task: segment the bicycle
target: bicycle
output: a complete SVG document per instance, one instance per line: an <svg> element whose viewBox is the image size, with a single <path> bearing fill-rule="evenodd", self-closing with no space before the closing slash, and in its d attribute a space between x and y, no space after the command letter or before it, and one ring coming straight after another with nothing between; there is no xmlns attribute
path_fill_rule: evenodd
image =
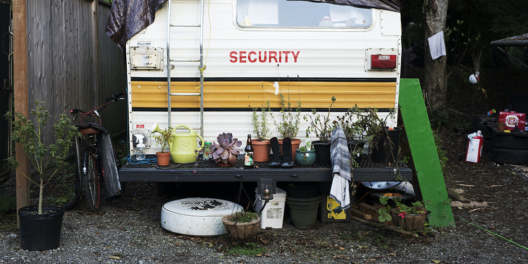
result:
<svg viewBox="0 0 528 264"><path fill-rule="evenodd" d="M75 178L75 198L70 202L62 206L66 211L72 208L79 202L84 187L86 200L89 208L93 211L99 211L101 208L101 182L104 181L108 199L120 195L121 189L118 172L119 162L115 157L109 132L102 126L102 120L99 112L103 111L107 105L125 99L123 98L118 98L126 93L122 92L116 95L111 93L110 97L106 98L106 103L86 112L80 109L74 109L70 110L74 120L80 116L79 124L75 125L82 136L83 137L75 137L75 161L76 165ZM95 117L99 120L99 124L91 122L82 123L85 117Z"/></svg>

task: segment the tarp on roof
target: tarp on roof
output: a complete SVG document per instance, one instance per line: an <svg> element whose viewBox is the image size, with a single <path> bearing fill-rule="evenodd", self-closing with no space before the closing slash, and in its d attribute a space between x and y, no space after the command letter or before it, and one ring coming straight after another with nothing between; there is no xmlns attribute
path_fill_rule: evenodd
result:
<svg viewBox="0 0 528 264"><path fill-rule="evenodd" d="M490 44L490 45L495 46L528 46L528 33L527 33L525 34L524 34L499 40L493 41Z"/></svg>
<svg viewBox="0 0 528 264"><path fill-rule="evenodd" d="M106 34L123 50L125 50L126 42L133 36L153 23L155 18L155 13L166 0L114 0L111 9L111 13L106 28Z"/></svg>
<svg viewBox="0 0 528 264"><path fill-rule="evenodd" d="M153 23L155 18L155 13L166 0L114 0L112 5L111 12L106 28L106 34L124 51L126 43L130 38ZM363 8L375 8L398 12L400 12L400 0L297 0L300 1L323 2L332 4L347 5Z"/></svg>

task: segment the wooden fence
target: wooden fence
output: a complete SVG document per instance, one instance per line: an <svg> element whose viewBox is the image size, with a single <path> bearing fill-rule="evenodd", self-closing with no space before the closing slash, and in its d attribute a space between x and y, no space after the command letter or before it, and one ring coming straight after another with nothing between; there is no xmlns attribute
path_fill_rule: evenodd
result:
<svg viewBox="0 0 528 264"><path fill-rule="evenodd" d="M97 9L97 36L92 28L92 2L84 0L40 0L36 1L27 1L28 66L29 109L34 109L33 101L37 100L46 102L47 109L55 116L64 113L69 114L69 110L75 108L86 110L90 110L103 103L105 98L111 93L116 93L126 90L126 69L122 51L105 35L105 28L110 12L110 7L106 4L99 3ZM126 131L127 125L127 108L124 100L107 107L102 113L104 125L113 135ZM52 129L50 125L45 133L45 142L52 142L53 138ZM94 51L98 53L96 63L98 67L94 66ZM98 42L97 48L92 47ZM93 85L96 80L98 85Z"/></svg>

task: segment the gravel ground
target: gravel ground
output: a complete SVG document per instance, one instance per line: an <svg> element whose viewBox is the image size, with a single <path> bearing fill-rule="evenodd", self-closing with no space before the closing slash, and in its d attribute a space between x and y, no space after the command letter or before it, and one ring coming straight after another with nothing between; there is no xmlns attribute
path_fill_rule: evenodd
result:
<svg viewBox="0 0 528 264"><path fill-rule="evenodd" d="M204 189L196 195L220 198L207 188L185 185L178 186L180 191L171 196L157 197L155 189L144 183L130 183L122 197L104 205L102 212L93 214L82 202L72 210L67 212L64 218L61 245L58 249L42 252L32 252L20 249L20 233L9 229L0 223L0 263L208 263L327 263L331 262L356 263L528 263L528 250L512 244L483 230L461 221L466 220L528 247L528 238L526 228L528 224L528 169L524 166L495 166L486 155L480 164L471 164L461 161L459 153L463 153L465 138L446 133L441 136L448 139L449 174L446 183L449 189L464 189L463 196L469 200L489 202L490 206L478 210L453 208L457 228L435 229L415 237L378 229L355 221L348 223L317 224L306 230L299 230L285 222L283 229L261 230L247 245L231 240L229 236L211 237L197 237L181 236L162 230L160 223L161 207L165 202L187 196L186 189ZM254 256L231 254L230 250L241 246L265 249L265 253ZM14 183L10 181L0 187L0 191L5 190L14 191ZM13 221L13 215L0 217L1 222ZM232 193L221 188L220 193ZM47 193L55 193L53 189Z"/></svg>

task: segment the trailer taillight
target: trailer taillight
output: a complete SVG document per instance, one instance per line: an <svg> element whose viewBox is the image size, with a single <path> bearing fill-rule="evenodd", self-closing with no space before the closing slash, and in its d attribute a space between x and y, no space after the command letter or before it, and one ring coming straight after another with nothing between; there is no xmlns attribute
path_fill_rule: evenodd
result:
<svg viewBox="0 0 528 264"><path fill-rule="evenodd" d="M396 68L396 55L371 55L371 69L392 69Z"/></svg>

